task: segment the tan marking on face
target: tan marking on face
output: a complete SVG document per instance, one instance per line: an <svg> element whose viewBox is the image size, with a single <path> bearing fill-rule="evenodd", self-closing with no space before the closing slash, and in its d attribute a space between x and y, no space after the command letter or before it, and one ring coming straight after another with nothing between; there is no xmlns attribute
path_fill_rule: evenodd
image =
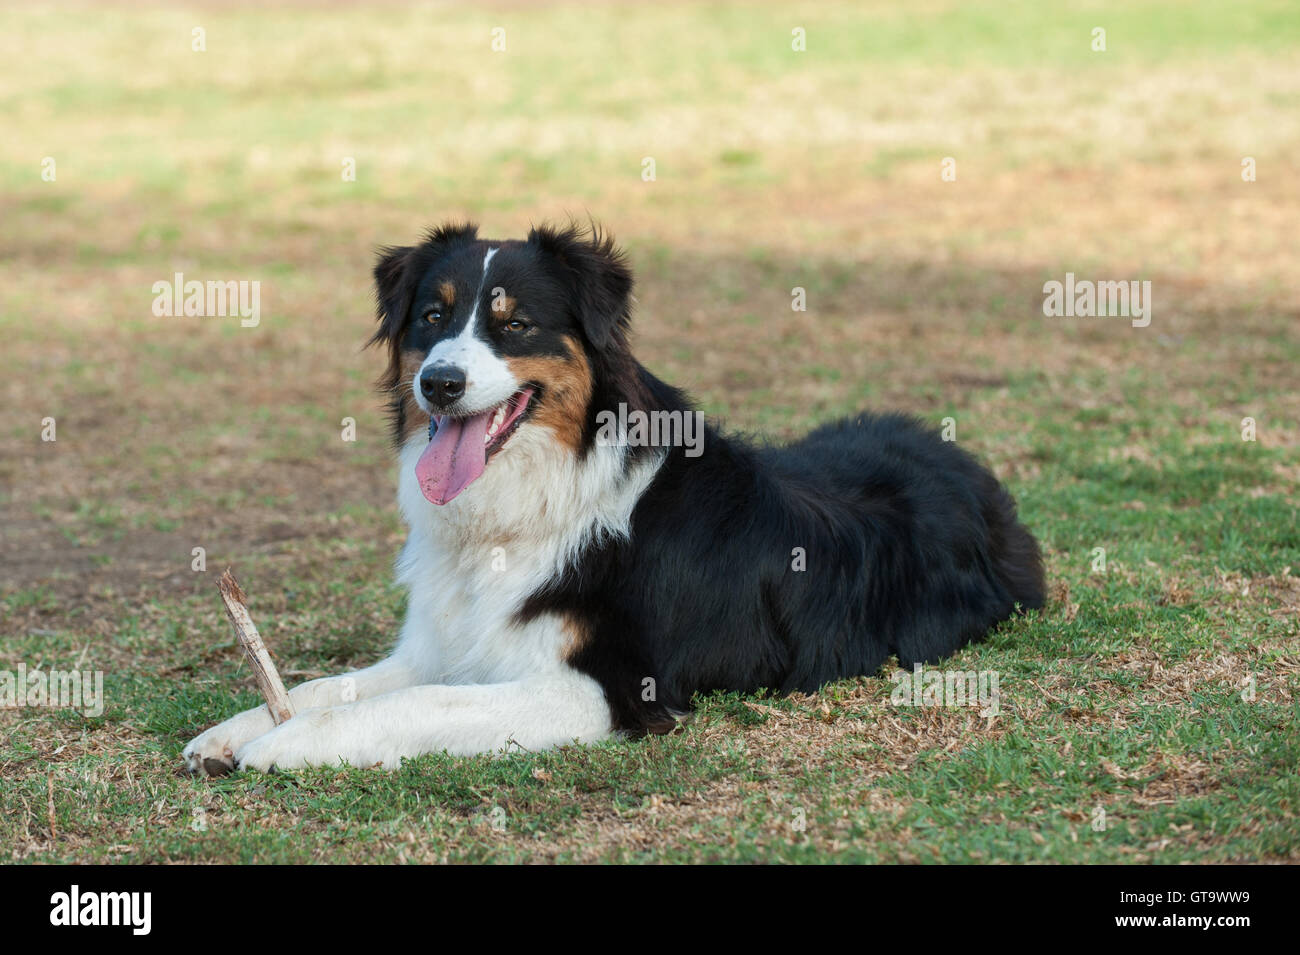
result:
<svg viewBox="0 0 1300 955"><path fill-rule="evenodd" d="M550 356L511 358L505 359L512 373L519 382L536 382L543 388L543 394L529 421L550 428L559 441L576 453L581 449L585 420L594 385L590 366L580 345L572 338L566 338L568 355L564 357Z"/></svg>
<svg viewBox="0 0 1300 955"><path fill-rule="evenodd" d="M439 291L443 304L449 309L455 304L456 296L456 290L454 284L449 281L443 281L439 286Z"/></svg>
<svg viewBox="0 0 1300 955"><path fill-rule="evenodd" d="M395 398L402 402L404 413L402 432L399 439L404 443L415 435L427 433L429 426L429 417L419 406L414 395L413 384L416 375L423 364L424 355L417 351L404 351L398 354L392 387L395 392Z"/></svg>

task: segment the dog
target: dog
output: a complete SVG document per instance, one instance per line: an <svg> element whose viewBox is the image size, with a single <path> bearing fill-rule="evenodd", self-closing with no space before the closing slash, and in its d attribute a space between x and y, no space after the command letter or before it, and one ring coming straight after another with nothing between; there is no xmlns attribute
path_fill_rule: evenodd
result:
<svg viewBox="0 0 1300 955"><path fill-rule="evenodd" d="M183 751L193 772L334 765L396 769L404 758L441 750L460 756L671 732L691 710L693 695L710 691L813 691L833 680L875 674L891 655L905 668L935 661L980 638L1018 611L1044 604L1044 574L1039 548L1002 484L969 454L907 416L865 414L828 424L785 447L757 446L703 422L694 445L650 440L632 420L684 421L696 413L685 393L657 379L633 357L628 341L633 280L625 256L598 226L534 227L525 240L485 241L472 224L440 226L415 245L382 249L374 271L379 325L371 341L389 350L385 378L399 467L398 502L410 534L395 566L410 599L396 649L386 660L355 673L307 682L289 693L298 715L275 727L265 706L244 712L196 737Z"/></svg>

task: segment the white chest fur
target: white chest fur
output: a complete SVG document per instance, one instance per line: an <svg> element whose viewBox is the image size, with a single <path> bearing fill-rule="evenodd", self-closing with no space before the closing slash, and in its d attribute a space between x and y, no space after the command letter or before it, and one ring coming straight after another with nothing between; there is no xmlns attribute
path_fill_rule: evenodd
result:
<svg viewBox="0 0 1300 955"><path fill-rule="evenodd" d="M398 581L409 589L410 598L397 654L430 682L451 684L508 682L561 669L570 636L561 618L545 613L525 625L514 620L527 599L560 574L592 540L606 534L627 535L632 510L663 459L656 456L623 473L624 449L612 446L596 447L581 463L544 428L525 423L489 463L482 476L448 504L438 507L422 497L415 474L415 465L428 442L420 435L409 440L399 455L398 501L411 533L397 564Z"/></svg>

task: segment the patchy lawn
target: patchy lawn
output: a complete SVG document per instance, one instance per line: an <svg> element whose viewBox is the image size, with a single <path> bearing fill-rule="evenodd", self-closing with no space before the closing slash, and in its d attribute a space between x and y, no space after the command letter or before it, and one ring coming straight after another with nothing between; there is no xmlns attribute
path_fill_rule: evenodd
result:
<svg viewBox="0 0 1300 955"><path fill-rule="evenodd" d="M1065 13L1032 1L918 3L630 5L350 10L334 4L79 7L0 11L0 101L9 120L0 153L0 668L102 670L107 705L99 716L46 707L0 708L0 843L19 861L1295 861L1300 858L1300 673L1300 273L1294 227L1299 218L1300 26L1289 1L1084 3ZM1053 600L945 666L999 674L1000 710L894 706L889 671L792 698L711 696L679 736L500 758L421 757L392 774L335 771L193 780L180 774L179 749L199 730L258 701L219 606L214 576L233 565L285 676L298 680L368 664L386 652L403 610L389 568L401 540L381 403L371 389L382 356L359 349L371 330L371 252L448 217L475 216L486 235L519 236L533 221L590 211L624 240L638 274L637 348L644 362L738 428L780 438L857 407L898 408L953 427L1011 487L1047 552ZM1083 279L1152 281L1152 323L1043 316L1043 283L1070 271ZM262 320L154 317L152 284L186 278L261 281ZM808 311L791 311L793 288L806 289Z"/></svg>

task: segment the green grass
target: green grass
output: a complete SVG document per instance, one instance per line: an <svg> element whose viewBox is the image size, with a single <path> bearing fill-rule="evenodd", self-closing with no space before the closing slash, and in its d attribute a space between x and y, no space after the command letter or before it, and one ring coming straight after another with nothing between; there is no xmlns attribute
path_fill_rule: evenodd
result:
<svg viewBox="0 0 1300 955"><path fill-rule="evenodd" d="M391 775L343 769L198 782L176 777L180 746L208 723L259 702L239 667L232 642L196 644L184 621L215 615L201 599L180 607L167 600L119 623L114 643L183 675L131 671L108 680L109 709L94 721L63 712L54 717L58 739L74 743L120 732L133 739L125 749L58 760L35 772L50 717L19 723L0 755L15 784L0 790L0 816L8 827L46 799L47 773L54 774L57 829L70 846L40 852L45 861L216 859L249 862L448 860L465 862L592 859L582 835L596 823L664 835L665 846L609 844L593 857L609 861L1003 861L1168 862L1280 857L1295 852L1296 680L1276 668L1295 656L1295 618L1275 615L1276 600L1234 594L1221 579L1300 562L1295 516L1273 496L1245 498L1244 491L1266 476L1268 455L1231 456L1207 466L1204 454L1168 449L1161 457L1165 485L1208 499L1176 509L1129 468L1071 465L1125 438L1125 428L1095 423L1087 432L1057 435L1048 452L1057 470L1021 490L1022 506L1054 551L1053 579L1068 584L1077 615L1058 605L1014 623L949 666L998 672L1004 709L992 729L966 724L955 734L959 745L903 750L860 729L878 718L896 721L902 733L932 733L935 710L891 707L886 680L853 681L794 699L721 695L705 698L682 736L499 758L421 757ZM257 609L282 660L295 669L329 673L377 657L400 614L402 598L377 576L363 589L331 576L287 576ZM76 639L43 634L9 650L18 656L69 657L78 650ZM1204 529L1228 525L1249 548L1209 547ZM808 760L803 725L831 731L856 721L859 727L819 740ZM14 608L47 604L40 592L18 592L7 599ZM1235 678L1251 672L1261 681L1254 700L1246 701ZM1163 602L1172 579L1192 590L1181 604ZM1107 546L1107 572L1091 571L1091 546ZM388 556L371 549L353 559L357 566L380 567ZM724 783L728 795L711 814L704 793ZM1150 500L1148 511L1112 510L1110 501ZM1177 792L1190 764L1195 766L1195 791ZM1097 806L1107 814L1104 832L1091 828ZM967 713L942 711L943 721L965 721ZM122 780L122 759L135 767L131 781ZM1225 653L1241 665L1221 668Z"/></svg>

